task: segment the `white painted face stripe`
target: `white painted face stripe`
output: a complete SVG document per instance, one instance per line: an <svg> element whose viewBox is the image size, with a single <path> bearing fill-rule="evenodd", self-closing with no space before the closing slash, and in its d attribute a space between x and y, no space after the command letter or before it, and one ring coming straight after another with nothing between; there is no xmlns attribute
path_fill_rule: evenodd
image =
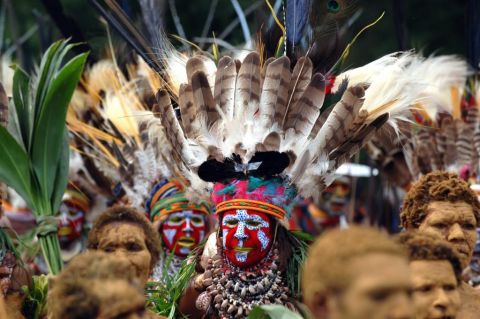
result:
<svg viewBox="0 0 480 319"><path fill-rule="evenodd" d="M175 236L177 232L177 230L175 229L164 229L163 231L170 245L174 244L173 243L173 239Z"/></svg>
<svg viewBox="0 0 480 319"><path fill-rule="evenodd" d="M190 253L191 249L188 247L181 247L179 250L180 253L182 254L186 254Z"/></svg>
<svg viewBox="0 0 480 319"><path fill-rule="evenodd" d="M270 242L269 238L266 235L264 231L260 230L258 232L258 238L262 246L262 250L265 250L268 246Z"/></svg>
<svg viewBox="0 0 480 319"><path fill-rule="evenodd" d="M248 236L245 232L245 228L252 230L258 230L257 234L259 242L261 243L261 249L264 250L268 247L270 241L262 229L270 226L269 222L266 221L261 217L253 213L248 213L247 210L236 210L236 215L228 215L223 218L222 223L223 226L233 228L233 227L228 225L229 222L236 221L237 228L234 237L239 240L238 247L243 247L244 243L244 240L248 239ZM248 256L248 252L236 252L235 256L238 262L246 262ZM223 229L223 247L226 248L226 236L228 232L228 229ZM258 223L258 225L248 225L252 222Z"/></svg>
<svg viewBox="0 0 480 319"><path fill-rule="evenodd" d="M237 260L237 261L242 263L246 262L248 255L248 253L246 252L236 252L235 256Z"/></svg>
<svg viewBox="0 0 480 319"><path fill-rule="evenodd" d="M228 231L229 230L225 230L225 228L222 232L222 236L223 246L224 250L226 247L226 239Z"/></svg>

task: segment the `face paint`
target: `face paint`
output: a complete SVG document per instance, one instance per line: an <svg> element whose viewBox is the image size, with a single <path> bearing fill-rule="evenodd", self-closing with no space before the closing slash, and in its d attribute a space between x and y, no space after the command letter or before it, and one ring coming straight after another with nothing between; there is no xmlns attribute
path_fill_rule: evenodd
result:
<svg viewBox="0 0 480 319"><path fill-rule="evenodd" d="M221 224L221 228L223 239L223 247L224 253L228 260L235 265L241 268L247 268L259 262L267 256L272 244L272 236L271 232L270 221L267 214L263 213L246 210L232 210L225 212Z"/></svg>
<svg viewBox="0 0 480 319"><path fill-rule="evenodd" d="M413 300L417 319L422 319L451 318L455 318L460 306L460 294L457 288L458 285L453 268L447 260L419 260L410 262L410 267L412 276L413 290Z"/></svg>
<svg viewBox="0 0 480 319"><path fill-rule="evenodd" d="M206 234L206 226L205 217L203 213L192 211L184 211L182 212L176 212L169 215L166 221L162 224L161 231L162 239L165 246L168 250L173 251L176 256L187 256L204 238Z"/></svg>
<svg viewBox="0 0 480 319"><path fill-rule="evenodd" d="M60 212L58 230L58 237L61 244L67 245L80 237L82 232L83 227L85 220L85 213L83 210L67 200L63 202L60 208Z"/></svg>
<svg viewBox="0 0 480 319"><path fill-rule="evenodd" d="M334 182L322 192L322 200L321 204L322 208L326 211L332 216L344 215L345 207L348 202L349 197L350 193L350 186L348 183L339 180Z"/></svg>
<svg viewBox="0 0 480 319"><path fill-rule="evenodd" d="M420 231L440 236L452 244L459 255L463 268L467 267L471 260L475 246L477 237L476 228L476 220L471 206L464 202L456 202L452 203L447 201L444 202L437 201L429 203L427 210L427 216L422 222L419 227Z"/></svg>

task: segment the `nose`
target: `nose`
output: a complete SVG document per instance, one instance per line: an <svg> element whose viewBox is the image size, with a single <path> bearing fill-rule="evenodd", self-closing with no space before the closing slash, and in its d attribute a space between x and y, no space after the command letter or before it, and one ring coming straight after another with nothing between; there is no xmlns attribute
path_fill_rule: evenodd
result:
<svg viewBox="0 0 480 319"><path fill-rule="evenodd" d="M242 239L244 240L248 238L248 237L245 233L245 224L242 222L241 221L238 225L237 229L234 235L234 237L240 240Z"/></svg>
<svg viewBox="0 0 480 319"><path fill-rule="evenodd" d="M461 227L457 222L450 227L447 239L450 242L454 242L465 241L465 235Z"/></svg>
<svg viewBox="0 0 480 319"><path fill-rule="evenodd" d="M433 304L434 308L438 309L439 311L444 312L447 308L450 302L450 300L446 293L443 289L438 289L437 294L436 292L436 297Z"/></svg>
<svg viewBox="0 0 480 319"><path fill-rule="evenodd" d="M186 218L185 220L186 226L185 224L184 232L192 232L193 230L191 226L191 222L189 218Z"/></svg>

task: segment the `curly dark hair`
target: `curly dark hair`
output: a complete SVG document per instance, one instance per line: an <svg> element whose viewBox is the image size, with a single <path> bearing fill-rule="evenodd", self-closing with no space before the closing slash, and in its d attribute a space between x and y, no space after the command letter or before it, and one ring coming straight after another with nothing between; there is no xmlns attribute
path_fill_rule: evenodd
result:
<svg viewBox="0 0 480 319"><path fill-rule="evenodd" d="M421 177L419 181L415 183L407 193L404 199L400 216L403 228L418 228L427 215L427 208L430 203L434 201L465 202L471 206L477 222L477 226L480 225L480 204L474 191L470 189L468 183L461 179L456 174L442 171L435 171Z"/></svg>
<svg viewBox="0 0 480 319"><path fill-rule="evenodd" d="M447 261L451 264L458 282L459 284L461 282L462 270L460 259L455 250L449 243L436 236L425 233L421 233L417 231L411 230L400 234L397 239L399 243L405 246L409 254L410 261L426 260L427 261Z"/></svg>
<svg viewBox="0 0 480 319"><path fill-rule="evenodd" d="M153 226L147 218L133 208L125 206L115 206L108 209L100 215L93 225L88 237L87 244L87 248L97 250L99 244L101 231L105 226L115 222L130 223L137 225L143 230L146 238L146 245L151 255L151 270L159 260L161 245L159 235Z"/></svg>

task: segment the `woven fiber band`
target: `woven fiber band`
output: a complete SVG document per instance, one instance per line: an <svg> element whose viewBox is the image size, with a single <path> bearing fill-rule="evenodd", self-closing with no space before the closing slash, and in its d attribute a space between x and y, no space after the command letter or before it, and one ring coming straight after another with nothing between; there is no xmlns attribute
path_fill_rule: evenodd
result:
<svg viewBox="0 0 480 319"><path fill-rule="evenodd" d="M209 214L209 210L205 205L201 205L192 203L187 200L183 193L180 193L158 201L154 206L150 214L153 221L157 220L164 216L177 212L181 211L190 210L203 213L207 215Z"/></svg>
<svg viewBox="0 0 480 319"><path fill-rule="evenodd" d="M219 203L216 208L216 214L218 214L228 210L237 209L247 209L264 213L271 215L279 219L283 219L286 213L284 209L278 206L264 202L260 201L245 199L234 199Z"/></svg>

